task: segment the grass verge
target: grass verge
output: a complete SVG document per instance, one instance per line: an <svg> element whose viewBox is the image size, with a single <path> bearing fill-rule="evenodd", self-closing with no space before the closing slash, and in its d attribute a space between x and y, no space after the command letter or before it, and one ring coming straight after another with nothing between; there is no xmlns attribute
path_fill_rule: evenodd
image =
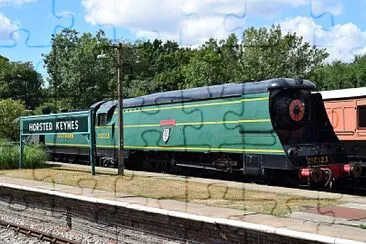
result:
<svg viewBox="0 0 366 244"><path fill-rule="evenodd" d="M18 168L19 158L19 145L2 140L0 142L0 169L13 169ZM24 164L24 168L36 168L43 167L48 158L48 155L45 149L40 145L26 145L24 149L24 158L23 162Z"/></svg>
<svg viewBox="0 0 366 244"><path fill-rule="evenodd" d="M284 216L309 206L327 206L341 203L336 199L315 199L271 192L247 190L229 187L223 184L211 184L192 182L187 179L186 181L153 177L149 177L132 174L127 174L124 176L118 176L108 173L99 173L95 176L91 176L89 172L85 170L66 167L61 167L34 169L12 170L4 170L0 171L1 175L42 181L51 182L83 188L90 188L127 194L135 196L145 197L157 199L170 199L203 204L211 206L230 208L279 216Z"/></svg>

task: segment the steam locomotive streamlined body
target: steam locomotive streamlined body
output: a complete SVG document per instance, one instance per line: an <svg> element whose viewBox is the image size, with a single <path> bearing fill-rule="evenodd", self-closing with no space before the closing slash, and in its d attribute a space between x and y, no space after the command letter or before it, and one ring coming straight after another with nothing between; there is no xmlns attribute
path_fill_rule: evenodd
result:
<svg viewBox="0 0 366 244"><path fill-rule="evenodd" d="M223 172L241 172L245 175L263 176L269 179L274 176L289 177L299 182L329 185L334 180L358 174L358 165L348 163L346 154L329 121L320 94L315 92L316 86L309 81L280 78L275 79L237 84L229 84L159 93L124 100L124 145L127 167L138 168L142 163L161 167L166 170L179 167L201 168ZM101 165L116 165L118 142L117 101L103 101L90 106L96 112L95 125L97 156ZM55 157L75 158L88 154L88 141L82 136L71 134L45 135L45 143Z"/></svg>

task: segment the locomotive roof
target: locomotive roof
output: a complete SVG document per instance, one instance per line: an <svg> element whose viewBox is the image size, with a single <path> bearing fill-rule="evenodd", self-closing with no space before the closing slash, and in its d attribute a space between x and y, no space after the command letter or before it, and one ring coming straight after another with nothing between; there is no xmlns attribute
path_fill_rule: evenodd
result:
<svg viewBox="0 0 366 244"><path fill-rule="evenodd" d="M260 81L256 81L240 83L234 83L210 86L165 92L156 93L139 97L124 99L123 104L124 107L135 107L153 105L172 103L193 101L210 99L219 98L240 96L243 94L251 94L267 92L272 89L281 89L296 88L312 90L316 90L316 86L311 82L307 80L298 80L286 78L275 78L277 79L272 79ZM117 100L103 103L97 113L103 112L116 105Z"/></svg>
<svg viewBox="0 0 366 244"><path fill-rule="evenodd" d="M102 105L100 107L97 111L98 114L104 113L108 113L108 111L112 108L117 106L117 101L115 100L111 101L103 102L102 100Z"/></svg>
<svg viewBox="0 0 366 244"><path fill-rule="evenodd" d="M359 87L361 88L356 88L342 89L336 90L322 91L320 92L322 96L323 100L338 99L348 98L361 97L366 97L366 87Z"/></svg>
<svg viewBox="0 0 366 244"><path fill-rule="evenodd" d="M205 100L208 99L239 96L243 94L250 94L267 92L271 89L282 88L282 89L293 88L300 88L312 90L316 90L316 86L311 82L307 80L299 80L284 78L276 78L267 80L241 83L234 83L210 86L165 92L157 93L124 100L124 107L129 107L153 105L172 103L187 101Z"/></svg>

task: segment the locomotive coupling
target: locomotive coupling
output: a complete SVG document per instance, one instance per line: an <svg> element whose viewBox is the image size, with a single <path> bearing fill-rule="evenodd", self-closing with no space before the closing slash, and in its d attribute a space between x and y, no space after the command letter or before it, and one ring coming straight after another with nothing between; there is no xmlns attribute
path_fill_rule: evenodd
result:
<svg viewBox="0 0 366 244"><path fill-rule="evenodd" d="M298 173L298 177L300 181L309 181L314 183L318 183L322 181L328 182L332 178L336 179L348 176L351 176L356 178L362 176L362 167L360 163L354 162L356 163L340 164L333 164L325 165L314 167L308 167L299 169Z"/></svg>
<svg viewBox="0 0 366 244"><path fill-rule="evenodd" d="M312 182L317 183L321 182L323 178L323 174L322 170L318 167L315 167L311 168L303 168L299 170L299 172L298 176L301 181L309 180Z"/></svg>
<svg viewBox="0 0 366 244"><path fill-rule="evenodd" d="M343 168L344 168L344 171L347 175L356 177L356 178L361 176L362 174L362 168L361 164L356 162L357 163L353 163L345 164Z"/></svg>

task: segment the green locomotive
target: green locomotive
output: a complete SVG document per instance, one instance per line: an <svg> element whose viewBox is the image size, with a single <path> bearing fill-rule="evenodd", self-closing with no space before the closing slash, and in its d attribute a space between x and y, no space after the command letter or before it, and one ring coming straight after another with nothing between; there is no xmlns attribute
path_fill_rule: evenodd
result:
<svg viewBox="0 0 366 244"><path fill-rule="evenodd" d="M241 171L244 175L265 176L281 173L294 176L301 181L322 182L328 183L331 179L343 177L353 173L344 166L348 165L346 155L328 119L320 94L312 92L316 90L316 86L309 81L281 78L268 80L235 84L228 84L159 93L124 100L124 142L125 156L129 167L139 168L141 162L168 170L173 167L183 167L200 168L228 172ZM96 146L99 163L103 165L116 165L118 142L117 101L102 101L91 106L96 115ZM66 157L76 159L83 155L88 155L88 142L84 137L72 134L45 135L45 143L55 157Z"/></svg>

